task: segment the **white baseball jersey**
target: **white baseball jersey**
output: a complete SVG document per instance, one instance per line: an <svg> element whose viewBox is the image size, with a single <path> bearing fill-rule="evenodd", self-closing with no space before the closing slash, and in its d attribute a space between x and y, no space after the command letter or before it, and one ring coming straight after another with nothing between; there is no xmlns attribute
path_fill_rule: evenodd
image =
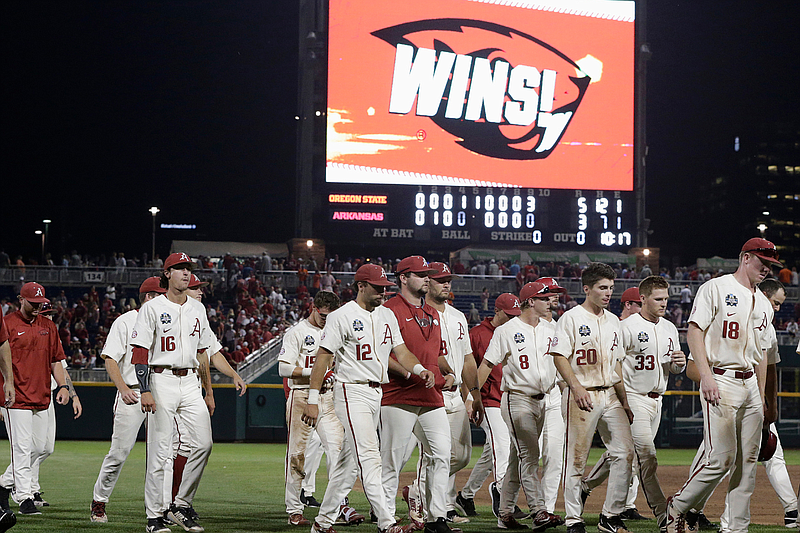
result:
<svg viewBox="0 0 800 533"><path fill-rule="evenodd" d="M672 351L680 350L679 335L677 329L673 323L663 318L654 323L647 320L638 313L629 317L620 323L623 345L626 355L622 362L623 378L626 391L638 393L643 395L652 392L663 394L666 389Z"/></svg>
<svg viewBox="0 0 800 533"><path fill-rule="evenodd" d="M392 349L404 343L394 312L383 306L379 306L371 312L366 311L355 301L350 301L328 315L327 321L320 338L320 345L335 355L335 371L337 381L345 383L362 383L372 381L380 383L388 383L388 359Z"/></svg>
<svg viewBox="0 0 800 533"><path fill-rule="evenodd" d="M313 368L319 346L319 342L322 331L323 330L312 325L307 319L303 319L285 333L283 340L283 344L278 357L279 362L285 363L293 367L309 368ZM309 388L308 383L303 384L299 384L289 377L288 382L289 387L293 389L305 389Z"/></svg>
<svg viewBox="0 0 800 533"><path fill-rule="evenodd" d="M620 325L618 317L604 308L602 316L594 315L582 306L578 305L564 313L557 323L555 336L550 349L551 354L564 356L569 360L574 373L583 387L609 387L621 381L615 370L616 363L624 357L624 350L621 344Z"/></svg>
<svg viewBox="0 0 800 533"><path fill-rule="evenodd" d="M131 363L132 351L132 347L129 343L130 336L135 326L138 314L138 310L132 310L120 316L112 323L107 336L105 344L102 350L102 355L115 361L119 368L123 380L128 386L137 385L137 380L134 367Z"/></svg>
<svg viewBox="0 0 800 533"><path fill-rule="evenodd" d="M440 313L443 350L444 355L451 369L453 370L456 386L461 385L462 381L462 374L465 356L472 352L468 331L467 321L465 315L449 304L446 303L444 312Z"/></svg>
<svg viewBox="0 0 800 533"><path fill-rule="evenodd" d="M773 324L769 324L767 334L769 338L767 352L767 364L771 365L780 363L781 359L779 351L779 347L778 342L776 331Z"/></svg>
<svg viewBox="0 0 800 533"><path fill-rule="evenodd" d="M213 335L208 324L205 307L194 298L187 298L182 306L168 300L165 295L160 295L145 303L140 309L134 329L130 336L130 344L149 349L149 365L177 368L198 368L197 353L211 347Z"/></svg>
<svg viewBox="0 0 800 533"><path fill-rule="evenodd" d="M546 320L540 320L536 328L524 322L519 316L496 328L483 358L495 365L503 364L502 390L518 392L532 396L549 392L555 383L556 369L549 352L555 332L555 326Z"/></svg>
<svg viewBox="0 0 800 533"><path fill-rule="evenodd" d="M689 319L705 332L704 340L709 366L741 371L751 370L762 358L762 339L772 319L772 307L765 295L758 289L754 293L738 282L731 273L708 281L698 289Z"/></svg>

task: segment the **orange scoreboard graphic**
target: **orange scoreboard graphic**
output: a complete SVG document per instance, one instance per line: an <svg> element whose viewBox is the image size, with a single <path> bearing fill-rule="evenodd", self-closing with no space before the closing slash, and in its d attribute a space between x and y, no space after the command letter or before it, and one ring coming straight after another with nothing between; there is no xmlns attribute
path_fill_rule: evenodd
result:
<svg viewBox="0 0 800 533"><path fill-rule="evenodd" d="M496 186L629 191L633 189L634 101L634 2L621 0L406 0L398 3L381 0L329 0L329 42L326 182L335 183Z"/></svg>

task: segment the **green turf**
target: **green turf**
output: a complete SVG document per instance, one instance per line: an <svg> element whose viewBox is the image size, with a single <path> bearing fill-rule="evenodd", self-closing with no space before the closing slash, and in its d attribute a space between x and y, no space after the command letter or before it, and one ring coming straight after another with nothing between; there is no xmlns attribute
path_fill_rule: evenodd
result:
<svg viewBox="0 0 800 533"><path fill-rule="evenodd" d="M21 516L13 532L40 532L93 531L122 532L143 531L146 525L143 501L144 467L144 443L137 443L123 470L107 509L110 521L106 524L94 524L89 521L89 507L92 497L92 489L103 458L108 449L108 442L58 441L55 452L44 464L41 471L41 482L45 499L52 503L38 516ZM207 532L237 533L274 531L289 532L308 531L287 526L283 503L283 469L285 446L276 444L224 444L216 444L195 500L195 507ZM478 507L480 515L462 528L467 532L498 531L489 507ZM688 465L695 452L691 450L659 450L659 464ZM654 522L628 522L634 533L654 532ZM350 501L361 512L367 511L366 500L361 492L353 492ZM787 529L777 526L754 526L749 531L760 533L785 533ZM352 533L374 532L376 527L367 523L355 528L339 528ZM7 441L0 441L0 461L7 465L9 454ZM800 460L800 450L785 450L787 462L795 464ZM324 493L324 460L317 487L318 496ZM588 515L587 519L588 531L594 532L597 516ZM481 448L475 448L470 466L474 465ZM590 463L599 457L601 450L593 450ZM563 526L551 532L563 533L567 530ZM182 531L177 527L172 527L173 532ZM413 468L414 459L406 468ZM405 509L402 503L397 509Z"/></svg>

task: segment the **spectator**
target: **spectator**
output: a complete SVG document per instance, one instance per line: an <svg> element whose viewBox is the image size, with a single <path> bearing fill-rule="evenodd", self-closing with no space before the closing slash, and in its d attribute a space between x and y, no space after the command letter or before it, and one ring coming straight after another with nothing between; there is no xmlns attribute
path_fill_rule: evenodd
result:
<svg viewBox="0 0 800 533"><path fill-rule="evenodd" d="M792 281L792 271L787 267L789 266L785 266L778 272L778 280L785 286L791 285Z"/></svg>
<svg viewBox="0 0 800 533"><path fill-rule="evenodd" d="M644 264L641 271L640 272L640 278L644 279L645 278L652 275L652 271L649 265L648 264Z"/></svg>
<svg viewBox="0 0 800 533"><path fill-rule="evenodd" d="M784 329L789 333L795 338L799 337L798 336L798 332L800 332L800 327L797 322L793 319L791 319L786 325L786 329Z"/></svg>
<svg viewBox="0 0 800 533"><path fill-rule="evenodd" d="M10 265L10 258L8 255L4 250L5 249L0 249L0 268L4 269L9 267Z"/></svg>
<svg viewBox="0 0 800 533"><path fill-rule="evenodd" d="M489 277L493 279L500 279L499 271L499 267L495 260L491 259L487 271Z"/></svg>
<svg viewBox="0 0 800 533"><path fill-rule="evenodd" d="M469 313L467 317L469 325L475 325L481 322L480 313L475 307L475 303L470 303L470 308Z"/></svg>
<svg viewBox="0 0 800 533"><path fill-rule="evenodd" d="M683 287L680 293L680 302L683 313L688 316L692 306L692 297L691 290L688 284Z"/></svg>
<svg viewBox="0 0 800 533"><path fill-rule="evenodd" d="M798 286L800 283L800 279L798 275L797 267L792 267L791 276L791 285L794 286Z"/></svg>

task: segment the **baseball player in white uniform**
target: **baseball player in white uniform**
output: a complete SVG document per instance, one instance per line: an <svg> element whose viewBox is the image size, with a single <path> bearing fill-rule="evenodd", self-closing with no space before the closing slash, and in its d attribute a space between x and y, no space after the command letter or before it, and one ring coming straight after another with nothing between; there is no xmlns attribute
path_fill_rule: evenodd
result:
<svg viewBox="0 0 800 533"><path fill-rule="evenodd" d="M147 451L147 469L145 481L145 502L148 533L167 533L169 529L164 522L164 513L187 531L200 532L205 530L184 512L191 504L212 448L212 439L210 414L201 392L201 384L197 376L198 356L212 346L214 337L210 330L204 305L186 294L191 277L192 261L186 253L172 253L165 262L160 285L168 291L146 303L140 309L130 342L133 347L132 358L140 391L140 401L143 411L148 414ZM176 416L181 418L188 434L192 449L184 470L180 489L174 503L169 505L170 498L165 485L165 469L172 456L173 421Z"/></svg>
<svg viewBox="0 0 800 533"><path fill-rule="evenodd" d="M327 373L335 358L334 409L345 431L345 442L329 476L329 482L318 514L311 528L312 533L329 533L338 514L340 503L350 491L358 474L367 498L378 519L378 527L381 532L394 533L406 533L408 528L398 524L388 510L381 475L381 462L377 430L382 394L381 383L388 382L388 356L392 350L402 365L421 377L432 387L434 383L433 374L422 367L414 355L406 349L394 313L381 305L385 288L394 284L389 282L383 269L379 265L369 264L360 267L355 274L358 291L356 300L348 303L328 315L310 378L308 398L302 418L308 425L315 425L319 416L320 389Z"/></svg>
<svg viewBox="0 0 800 533"><path fill-rule="evenodd" d="M290 525L309 526L310 522L303 515L304 505L300 499L301 483L306 474L305 452L312 433L316 432L321 440L330 465L334 464L341 448L344 435L344 430L334 411L332 394L327 386L323 385L324 391L320 395L320 414L315 429L305 424L301 419L308 398L308 383L319 346L319 339L328 314L339 307L339 297L328 291L319 291L314 298L314 305L308 318L300 321L284 335L282 347L279 356L279 374L289 379L290 392L286 408L286 416L288 432L287 455L285 469L285 502ZM358 520L355 525L365 519L354 511ZM332 379L333 373L328 372Z"/></svg>
<svg viewBox="0 0 800 533"><path fill-rule="evenodd" d="M666 500L657 477L657 460L654 440L660 423L662 406L662 396L666 389L669 373L681 373L686 365L686 357L681 350L678 332L674 324L663 318L669 298L669 283L661 276L649 276L640 283L636 296L641 301L640 312L631 314L626 320L621 321L622 339L626 354L622 364L623 378L629 404L634 414L634 419L631 428L636 456L635 465L646 499L662 530L665 526ZM601 483L605 477L598 475L593 479L591 475L584 481L590 490Z"/></svg>
<svg viewBox="0 0 800 533"><path fill-rule="evenodd" d="M561 480L564 456L564 448L565 426L561 410L561 388L557 385L551 389L545 398L545 409L544 424L539 443L540 451L540 459L539 474L542 484L542 489L545 507L548 513L554 513ZM555 320L552 313L557 312L559 305L559 294L567 292L566 289L558 285L557 281L550 276L536 280L547 286L550 292L549 302L550 308L550 313L542 318L551 323L555 328Z"/></svg>
<svg viewBox="0 0 800 533"><path fill-rule="evenodd" d="M549 352L555 333L555 326L543 318L550 314L550 294L549 287L539 281L525 284L520 292L521 314L496 329L483 358L478 377L481 386L495 365L503 365L501 412L508 427L512 444L500 499L498 526L503 529L527 529L513 517L515 503L521 486L524 491L531 514L533 531L540 531L563 524L561 517L551 514L545 509L544 500L538 469L539 453L539 438L543 428L546 406L545 397L555 385L556 370Z"/></svg>
<svg viewBox="0 0 800 533"><path fill-rule="evenodd" d="M440 262L430 262L429 267L436 271L429 275L430 281L427 302L438 311L441 322L442 352L455 379L454 390L442 390L450 431L451 440L450 473L446 497L447 521L455 523L467 523L470 519L457 515L455 508L456 491L455 484L455 474L469 464L472 450L471 435L468 412L465 402L469 402L470 410L479 424L483 414L483 406L478 392L477 375L477 368L469 340L468 327L465 315L447 302L451 289L451 280L459 276L454 275L447 264ZM403 495L409 505L409 513L412 519L420 522L425 521L420 495L424 492L427 468L430 460L423 452L421 444L417 472L417 476L413 484L404 488ZM470 390L475 393L476 399L471 395ZM415 506L418 511L414 513Z"/></svg>
<svg viewBox="0 0 800 533"><path fill-rule="evenodd" d="M564 486L566 521L569 533L583 533L585 529L582 518L581 481L595 430L599 428L611 436L607 446L612 461L606 498L598 523L598 530L607 533L622 533L628 531L619 515L623 512L630 481L631 467L634 453L630 425L633 415L628 404L624 385L620 378L621 374L620 362L624 356L618 318L607 309L613 290L615 273L611 267L602 263L591 263L583 270L581 278L586 299L583 303L564 313L558 323L551 350L557 370L569 389L562 394L562 410L566 426Z"/></svg>
<svg viewBox="0 0 800 533"><path fill-rule="evenodd" d="M131 360L132 347L129 343L130 335L134 328L139 310L132 310L120 316L113 322L106 339L101 355L105 362L105 367L109 377L116 387L117 391L113 407L113 430L110 448L102 463L98 477L94 487L90 518L92 522L107 522L106 506L125 462L136 441L139 430L146 417L139 404L138 384ZM167 291L159 286L160 277L149 277L139 286L140 305Z"/></svg>
<svg viewBox="0 0 800 533"><path fill-rule="evenodd" d="M766 346L762 337L755 329L765 320L763 330L772 320L773 311L767 297L755 288L769 273L773 265L780 265L774 244L764 239L754 238L745 243L739 257L739 266L735 273L711 279L699 288L689 319L687 340L700 378L701 404L703 408L705 457L679 492L670 498L667 509L667 528L669 533L685 531L686 513L693 508L701 509L716 486L730 469L731 473L727 500L731 508L730 532L747 532L750 520L750 500L755 486L756 460L759 452L765 405L763 394L767 364L761 364Z"/></svg>

